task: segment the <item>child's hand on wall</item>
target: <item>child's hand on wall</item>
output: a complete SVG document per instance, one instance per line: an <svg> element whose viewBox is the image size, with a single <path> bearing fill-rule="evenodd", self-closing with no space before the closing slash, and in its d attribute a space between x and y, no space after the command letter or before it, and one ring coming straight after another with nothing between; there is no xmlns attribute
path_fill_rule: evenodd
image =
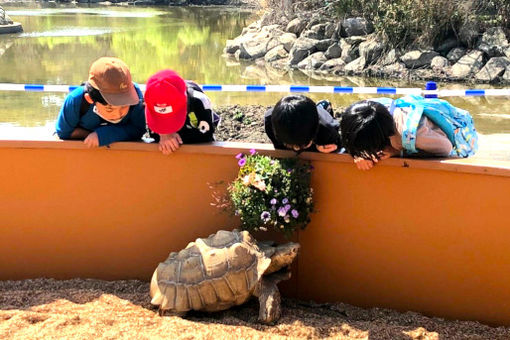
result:
<svg viewBox="0 0 510 340"><path fill-rule="evenodd" d="M322 153L330 153L336 150L337 150L337 145L333 144L330 144L326 145L318 145L316 146L318 151Z"/></svg>
<svg viewBox="0 0 510 340"><path fill-rule="evenodd" d="M97 133L96 132L92 132L85 138L84 143L85 145L90 148L94 148L99 146L99 142Z"/></svg>
<svg viewBox="0 0 510 340"><path fill-rule="evenodd" d="M369 160L364 158L358 157L354 157L354 162L359 170L365 170L363 171L369 170L373 167L378 160L374 156L374 159L373 160Z"/></svg>
<svg viewBox="0 0 510 340"><path fill-rule="evenodd" d="M174 133L170 134L160 134L159 150L165 155L169 155L173 152L177 151L181 144L183 144L182 140L179 134L177 133Z"/></svg>

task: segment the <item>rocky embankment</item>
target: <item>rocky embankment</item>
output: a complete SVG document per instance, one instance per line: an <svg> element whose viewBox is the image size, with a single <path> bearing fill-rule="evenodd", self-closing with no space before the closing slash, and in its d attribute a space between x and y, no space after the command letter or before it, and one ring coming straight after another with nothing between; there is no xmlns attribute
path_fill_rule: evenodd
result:
<svg viewBox="0 0 510 340"><path fill-rule="evenodd" d="M510 43L503 28L499 27L488 28L484 33L477 27L466 25L458 33L457 37L448 39L435 48L402 50L391 48L375 33L371 23L362 18L349 18L337 21L316 16L310 19L297 17L286 23L268 24L266 17L244 28L241 35L227 42L224 52L230 58L254 62L261 67L283 71L294 69L298 69L309 75L327 77L331 76L356 75L397 78L456 81L470 81L486 83L510 83Z"/></svg>

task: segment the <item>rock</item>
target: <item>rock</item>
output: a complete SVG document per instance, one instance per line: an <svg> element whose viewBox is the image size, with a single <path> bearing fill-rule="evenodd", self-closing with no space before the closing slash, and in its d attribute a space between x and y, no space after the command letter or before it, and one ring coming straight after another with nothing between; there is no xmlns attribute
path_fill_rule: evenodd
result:
<svg viewBox="0 0 510 340"><path fill-rule="evenodd" d="M311 27L321 23L324 20L321 17L316 14L313 16L307 21L307 25L306 25L305 29L310 29Z"/></svg>
<svg viewBox="0 0 510 340"><path fill-rule="evenodd" d="M317 51L316 46L318 40L306 38L297 38L292 48L289 53L289 64L292 66L297 65L301 61L310 55Z"/></svg>
<svg viewBox="0 0 510 340"><path fill-rule="evenodd" d="M295 34L296 36L300 36L301 33L305 28L307 24L307 22L299 18L296 18L289 22L285 30L288 32Z"/></svg>
<svg viewBox="0 0 510 340"><path fill-rule="evenodd" d="M376 39L370 39L359 44L359 53L361 57L365 58L367 64L371 64L375 63L381 55L384 48L384 44Z"/></svg>
<svg viewBox="0 0 510 340"><path fill-rule="evenodd" d="M260 20L255 22L254 22L248 26L243 28L241 35L243 35L251 33L255 33L259 32L261 28L260 24Z"/></svg>
<svg viewBox="0 0 510 340"><path fill-rule="evenodd" d="M486 82L492 82L498 79L505 71L510 65L510 59L503 57L492 57L486 64L475 76L475 80Z"/></svg>
<svg viewBox="0 0 510 340"><path fill-rule="evenodd" d="M466 52L466 49L461 47L456 47L458 48L453 48L447 55L447 59L452 63L454 64L464 56Z"/></svg>
<svg viewBox="0 0 510 340"><path fill-rule="evenodd" d="M341 58L347 63L349 63L359 57L359 43L351 43L346 39L341 39L340 42L340 47L342 51Z"/></svg>
<svg viewBox="0 0 510 340"><path fill-rule="evenodd" d="M504 50L504 53L507 58L510 58L510 46L508 47Z"/></svg>
<svg viewBox="0 0 510 340"><path fill-rule="evenodd" d="M318 24L313 26L308 30L302 32L301 37L305 37L307 38L321 40L325 38L325 32L326 24Z"/></svg>
<svg viewBox="0 0 510 340"><path fill-rule="evenodd" d="M408 71L409 72L404 64L400 62L397 62L392 64L384 66L382 69L383 74L389 77L393 77L404 78L408 75Z"/></svg>
<svg viewBox="0 0 510 340"><path fill-rule="evenodd" d="M0 25L8 25L13 24L13 22L2 7L0 7Z"/></svg>
<svg viewBox="0 0 510 340"><path fill-rule="evenodd" d="M447 58L441 56L437 56L433 58L431 62L431 66L434 71L441 71L445 68L449 66L449 63Z"/></svg>
<svg viewBox="0 0 510 340"><path fill-rule="evenodd" d="M278 39L280 43L281 44L282 44L287 52L289 52L294 44L297 38L295 34L291 33L283 33Z"/></svg>
<svg viewBox="0 0 510 340"><path fill-rule="evenodd" d="M272 62L280 59L287 58L289 54L286 50L283 45L280 45L276 47L267 52L265 56L264 55L264 60L267 62Z"/></svg>
<svg viewBox="0 0 510 340"><path fill-rule="evenodd" d="M399 54L396 49L391 49L386 55L381 58L380 57L379 63L381 66L385 66L397 63L398 62Z"/></svg>
<svg viewBox="0 0 510 340"><path fill-rule="evenodd" d="M245 40L240 43L240 52L241 50L240 58L245 59L254 59L262 57L267 53L268 49L268 44L272 38L266 38L262 39Z"/></svg>
<svg viewBox="0 0 510 340"><path fill-rule="evenodd" d="M360 57L349 63L345 66L345 71L351 73L360 73L362 72L366 65L366 60L364 57Z"/></svg>
<svg viewBox="0 0 510 340"><path fill-rule="evenodd" d="M510 82L510 66L507 66L503 75L501 79L506 82Z"/></svg>
<svg viewBox="0 0 510 340"><path fill-rule="evenodd" d="M245 59L256 59L262 57L271 49L275 47L280 44L277 38L283 35L283 31L279 30L277 25L272 25L270 26L266 26L261 28L260 32L246 34L241 36L239 40L239 48L241 51L240 58Z"/></svg>
<svg viewBox="0 0 510 340"><path fill-rule="evenodd" d="M359 17L354 18L348 18L343 20L341 26L341 36L345 37L366 35L372 33L374 29L372 24L363 18Z"/></svg>
<svg viewBox="0 0 510 340"><path fill-rule="evenodd" d="M325 56L324 57L324 52L317 52L312 54L303 60L297 65L299 69L317 69L323 65L327 60Z"/></svg>
<svg viewBox="0 0 510 340"><path fill-rule="evenodd" d="M328 59L332 59L339 58L341 55L342 51L340 45L337 43L335 43L328 47L328 48L325 53L325 57Z"/></svg>
<svg viewBox="0 0 510 340"><path fill-rule="evenodd" d="M224 50L226 53L233 54L238 50L239 50L240 46L241 37L238 37L232 40L227 40L225 50Z"/></svg>
<svg viewBox="0 0 510 340"><path fill-rule="evenodd" d="M323 51L323 52L327 50L329 46L330 46L335 42L331 39L324 39L317 42L316 46L317 51Z"/></svg>
<svg viewBox="0 0 510 340"><path fill-rule="evenodd" d="M476 50L471 50L461 58L458 62L453 65L451 69L450 74L453 78L465 78L472 75L472 74L476 73L482 68L483 64L483 52Z"/></svg>
<svg viewBox="0 0 510 340"><path fill-rule="evenodd" d="M325 29L325 38L330 39L334 39L335 32L336 28L336 24L332 23L327 23Z"/></svg>
<svg viewBox="0 0 510 340"><path fill-rule="evenodd" d="M459 47L460 42L457 39L453 38L449 38L443 42L438 46L434 49L436 51L442 55L445 55L454 48Z"/></svg>
<svg viewBox="0 0 510 340"><path fill-rule="evenodd" d="M334 70L342 69L342 72L344 69L346 64L345 63L342 58L334 58L336 59L331 59L324 62L320 68L320 71L328 72L332 72Z"/></svg>
<svg viewBox="0 0 510 340"><path fill-rule="evenodd" d="M460 40L463 44L469 48L472 48L476 42L479 36L479 33L480 29L479 24L474 21L469 21L464 23L461 27L458 32L458 36Z"/></svg>
<svg viewBox="0 0 510 340"><path fill-rule="evenodd" d="M501 27L494 27L487 29L479 40L476 48L486 53L490 57L499 56L503 56L505 51L509 46L509 44L504 31Z"/></svg>
<svg viewBox="0 0 510 340"><path fill-rule="evenodd" d="M401 61L405 64L407 68L413 69L425 66L429 66L433 58L439 55L437 52L429 50L426 51L414 50L407 53L400 57L400 61Z"/></svg>

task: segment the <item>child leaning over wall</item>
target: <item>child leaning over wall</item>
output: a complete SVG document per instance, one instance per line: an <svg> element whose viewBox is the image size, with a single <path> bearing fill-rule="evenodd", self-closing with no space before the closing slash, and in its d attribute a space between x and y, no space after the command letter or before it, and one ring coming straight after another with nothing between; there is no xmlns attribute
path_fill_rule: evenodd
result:
<svg viewBox="0 0 510 340"><path fill-rule="evenodd" d="M177 150L181 144L214 142L214 132L219 123L220 118L212 109L210 100L196 83L184 80L174 71L168 69L157 72L148 79L146 87L145 98L146 107L145 112L150 136L159 141L159 148L162 153L167 155Z"/></svg>
<svg viewBox="0 0 510 340"><path fill-rule="evenodd" d="M88 81L74 90L67 96L61 109L56 124L56 131L59 137L65 140L74 139L83 140L88 147L97 147L120 141L135 141L140 140L145 130L145 120L143 108L143 96L137 84L132 82L130 71L125 63L120 59L108 57L103 57L95 61L90 67Z"/></svg>
<svg viewBox="0 0 510 340"><path fill-rule="evenodd" d="M324 153L338 152L342 150L340 136L338 130L339 126L339 122L333 118L333 111L329 102L324 100L316 104L308 97L301 95L289 95L279 100L275 106L266 112L264 122L266 133L273 144L275 149L289 149L297 152L308 151L318 151Z"/></svg>
<svg viewBox="0 0 510 340"><path fill-rule="evenodd" d="M467 157L473 155L478 149L478 138L471 115L466 111L455 107L444 100L436 99L428 99L418 96L408 96L394 100L387 98L379 98L357 102L348 107L342 115L340 129L343 143L346 149L354 158L354 162L359 170L370 170L379 160L397 156L404 157Z"/></svg>

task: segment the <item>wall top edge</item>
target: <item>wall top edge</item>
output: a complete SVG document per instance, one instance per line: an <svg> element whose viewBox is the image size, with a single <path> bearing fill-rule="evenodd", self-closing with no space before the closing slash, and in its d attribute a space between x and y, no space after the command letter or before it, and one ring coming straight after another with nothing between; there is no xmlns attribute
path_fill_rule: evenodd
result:
<svg viewBox="0 0 510 340"><path fill-rule="evenodd" d="M510 177L510 161L503 161L477 158L477 157L463 159L423 159L393 158L382 161L377 166L385 166L444 171ZM182 153L194 154L235 155L239 153L248 153L251 148L263 153L276 157L291 157L296 154L292 151L280 150L275 150L271 144L257 143L227 142L215 142L206 144L183 145L177 152ZM82 141L42 140L0 140L0 149L58 149L67 150L71 149L88 150ZM90 152L110 152L125 151L148 152L159 152L157 144L148 144L140 142L118 142L106 147L90 150ZM310 161L348 163L354 165L350 156L346 154L327 154L304 152L299 157ZM172 157L168 156L161 155L163 157Z"/></svg>

